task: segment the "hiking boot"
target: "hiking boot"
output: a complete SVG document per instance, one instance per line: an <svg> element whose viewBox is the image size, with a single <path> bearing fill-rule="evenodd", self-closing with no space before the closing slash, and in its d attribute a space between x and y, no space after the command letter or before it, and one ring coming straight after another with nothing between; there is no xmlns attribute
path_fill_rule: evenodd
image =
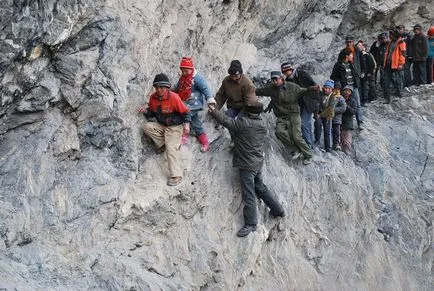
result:
<svg viewBox="0 0 434 291"><path fill-rule="evenodd" d="M167 182L167 185L170 186L174 186L178 185L182 181L182 177L178 176L176 177L170 177Z"/></svg>
<svg viewBox="0 0 434 291"><path fill-rule="evenodd" d="M304 155L300 152L295 152L291 158L291 160L296 160L302 157Z"/></svg>
<svg viewBox="0 0 434 291"><path fill-rule="evenodd" d="M302 163L304 164L302 165L308 165L312 162L312 158L305 158Z"/></svg>
<svg viewBox="0 0 434 291"><path fill-rule="evenodd" d="M237 232L237 236L239 237L243 237L247 236L250 232L252 232L256 231L257 227L256 225L245 225Z"/></svg>
<svg viewBox="0 0 434 291"><path fill-rule="evenodd" d="M156 153L157 155L161 154L166 150L165 145L161 146L160 148L156 149Z"/></svg>
<svg viewBox="0 0 434 291"><path fill-rule="evenodd" d="M269 213L272 218L277 218L281 217L282 218L286 216L286 214L284 210L280 211L282 212L275 213L271 211Z"/></svg>
<svg viewBox="0 0 434 291"><path fill-rule="evenodd" d="M209 142L206 134L204 133L203 133L196 137L197 138L201 144L200 152L201 151L203 153L208 151L209 149Z"/></svg>

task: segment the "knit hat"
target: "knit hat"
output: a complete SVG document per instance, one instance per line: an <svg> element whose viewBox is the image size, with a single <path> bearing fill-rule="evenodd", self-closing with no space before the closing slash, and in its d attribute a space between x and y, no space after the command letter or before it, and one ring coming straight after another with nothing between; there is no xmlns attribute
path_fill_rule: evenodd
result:
<svg viewBox="0 0 434 291"><path fill-rule="evenodd" d="M353 86L349 85L345 85L347 86L344 86L343 90L347 89L351 90L352 93L354 89L353 90Z"/></svg>
<svg viewBox="0 0 434 291"><path fill-rule="evenodd" d="M180 66L178 67L183 68L190 69L194 69L193 59L190 57L182 57L180 64Z"/></svg>
<svg viewBox="0 0 434 291"><path fill-rule="evenodd" d="M293 69L293 67L291 63L289 62L285 62L281 64L281 71L284 72L288 70Z"/></svg>
<svg viewBox="0 0 434 291"><path fill-rule="evenodd" d="M158 86L159 87L165 87L170 88L171 86L169 80L169 79L166 74L161 73L159 74L157 74L154 79L153 84L154 87Z"/></svg>
<svg viewBox="0 0 434 291"><path fill-rule="evenodd" d="M431 26L428 30L427 35L430 36L434 36L434 26Z"/></svg>
<svg viewBox="0 0 434 291"><path fill-rule="evenodd" d="M323 86L324 87L334 88L334 84L335 85L333 80L329 80L325 81L325 82Z"/></svg>
<svg viewBox="0 0 434 291"><path fill-rule="evenodd" d="M277 79L283 77L282 73L279 71L271 71L271 79Z"/></svg>
<svg viewBox="0 0 434 291"><path fill-rule="evenodd" d="M413 30L418 29L418 30L422 30L422 26L420 24L416 24L415 26L414 24Z"/></svg>
<svg viewBox="0 0 434 291"><path fill-rule="evenodd" d="M354 37L349 35L347 36L346 36L345 40L346 42L350 41L354 41Z"/></svg>
<svg viewBox="0 0 434 291"><path fill-rule="evenodd" d="M249 103L245 106L245 110L249 113L259 114L263 112L263 104L261 102L257 101L252 101L254 102Z"/></svg>
<svg viewBox="0 0 434 291"><path fill-rule="evenodd" d="M228 70L229 75L236 75L241 74L243 73L242 66L239 60L232 60L230 66Z"/></svg>

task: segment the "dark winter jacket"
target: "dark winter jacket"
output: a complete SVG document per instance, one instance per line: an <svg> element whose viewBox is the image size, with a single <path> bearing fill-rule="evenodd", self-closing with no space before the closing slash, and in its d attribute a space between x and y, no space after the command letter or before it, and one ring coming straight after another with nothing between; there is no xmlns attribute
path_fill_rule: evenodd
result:
<svg viewBox="0 0 434 291"><path fill-rule="evenodd" d="M309 90L307 88L303 88L292 82L286 82L282 86L276 87L272 84L265 85L264 87L258 88L256 90L256 95L261 96L266 96L271 97L272 108L274 113L276 117L287 117L293 114L300 114L300 109L298 101L301 97L303 93L307 92Z"/></svg>
<svg viewBox="0 0 434 291"><path fill-rule="evenodd" d="M387 45L387 42L383 43L379 43L377 44L378 41L377 41L373 43L370 49L370 53L373 55L377 65L377 67L382 68L382 64L384 63L384 57Z"/></svg>
<svg viewBox="0 0 434 291"><path fill-rule="evenodd" d="M410 42L410 47L411 55L413 59L413 61L426 61L428 54L428 41L426 36L422 33L418 34L420 35L414 35Z"/></svg>
<svg viewBox="0 0 434 291"><path fill-rule="evenodd" d="M303 93L299 101L300 110L306 109L309 112L313 113L318 111L321 100L321 95L317 92L311 91L309 92ZM292 78L288 77L287 76L286 81L295 83L301 87L305 88L316 85L312 77L306 72L302 70L295 69L293 73Z"/></svg>
<svg viewBox="0 0 434 291"><path fill-rule="evenodd" d="M260 171L263 166L265 142L267 133L267 129L265 123L262 119L259 114L250 114L248 113L244 116L233 119L227 116L222 112L218 110L215 110L210 113L217 121L219 123L230 130L233 134L234 147L233 150L233 167L246 170L256 171Z"/></svg>
<svg viewBox="0 0 434 291"><path fill-rule="evenodd" d="M364 74L365 78L368 74L373 75L375 74L376 64L376 62L372 54L368 53L363 54L362 52L361 61L361 72Z"/></svg>
<svg viewBox="0 0 434 291"><path fill-rule="evenodd" d="M247 104L253 101L257 100L255 93L255 87L252 81L243 73L240 80L233 81L229 76L225 77L216 95L215 99L217 103L215 108L219 109L223 107L226 102L227 104L227 108L241 109Z"/></svg>
<svg viewBox="0 0 434 291"><path fill-rule="evenodd" d="M348 84L346 76L346 72L345 65L341 62L336 62L334 66L331 74L330 77L335 83L339 81L342 87L342 88L346 86ZM360 76L354 68L353 64L349 64L350 66L351 72L353 76L354 84L353 84L355 88L360 88Z"/></svg>
<svg viewBox="0 0 434 291"><path fill-rule="evenodd" d="M335 113L332 124L342 124L342 116L345 111L346 111L347 105L344 98L340 95L336 95L338 96L335 96L336 103L334 109L335 109Z"/></svg>
<svg viewBox="0 0 434 291"><path fill-rule="evenodd" d="M357 108L357 104L354 98L350 98L345 100L347 107L345 112L343 113L342 118L342 122L341 129L346 130L353 130L354 128L353 119L354 121L354 116L356 112Z"/></svg>

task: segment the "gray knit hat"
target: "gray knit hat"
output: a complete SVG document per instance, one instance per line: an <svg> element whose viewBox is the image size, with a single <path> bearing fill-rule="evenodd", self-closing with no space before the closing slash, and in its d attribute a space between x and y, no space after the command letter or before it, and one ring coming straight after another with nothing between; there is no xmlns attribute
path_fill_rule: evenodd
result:
<svg viewBox="0 0 434 291"><path fill-rule="evenodd" d="M154 87L165 87L170 88L171 86L169 80L169 79L166 74L161 73L159 74L157 74L154 79L153 84Z"/></svg>

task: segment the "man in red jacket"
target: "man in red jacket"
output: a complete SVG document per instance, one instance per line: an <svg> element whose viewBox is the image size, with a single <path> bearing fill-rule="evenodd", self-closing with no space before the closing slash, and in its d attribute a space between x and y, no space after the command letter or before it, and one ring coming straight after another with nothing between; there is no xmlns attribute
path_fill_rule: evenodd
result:
<svg viewBox="0 0 434 291"><path fill-rule="evenodd" d="M153 86L156 90L150 97L148 106L145 105L139 108L139 112L144 113L147 118L155 118L157 122L149 121L145 124L143 129L145 134L153 140L157 148L157 154L166 150L170 176L167 182L167 186L176 186L181 182L183 172L179 148L182 134L188 135L190 131L190 125L191 119L189 110L177 94L169 90L171 86L168 77L164 74L157 74L153 82Z"/></svg>

